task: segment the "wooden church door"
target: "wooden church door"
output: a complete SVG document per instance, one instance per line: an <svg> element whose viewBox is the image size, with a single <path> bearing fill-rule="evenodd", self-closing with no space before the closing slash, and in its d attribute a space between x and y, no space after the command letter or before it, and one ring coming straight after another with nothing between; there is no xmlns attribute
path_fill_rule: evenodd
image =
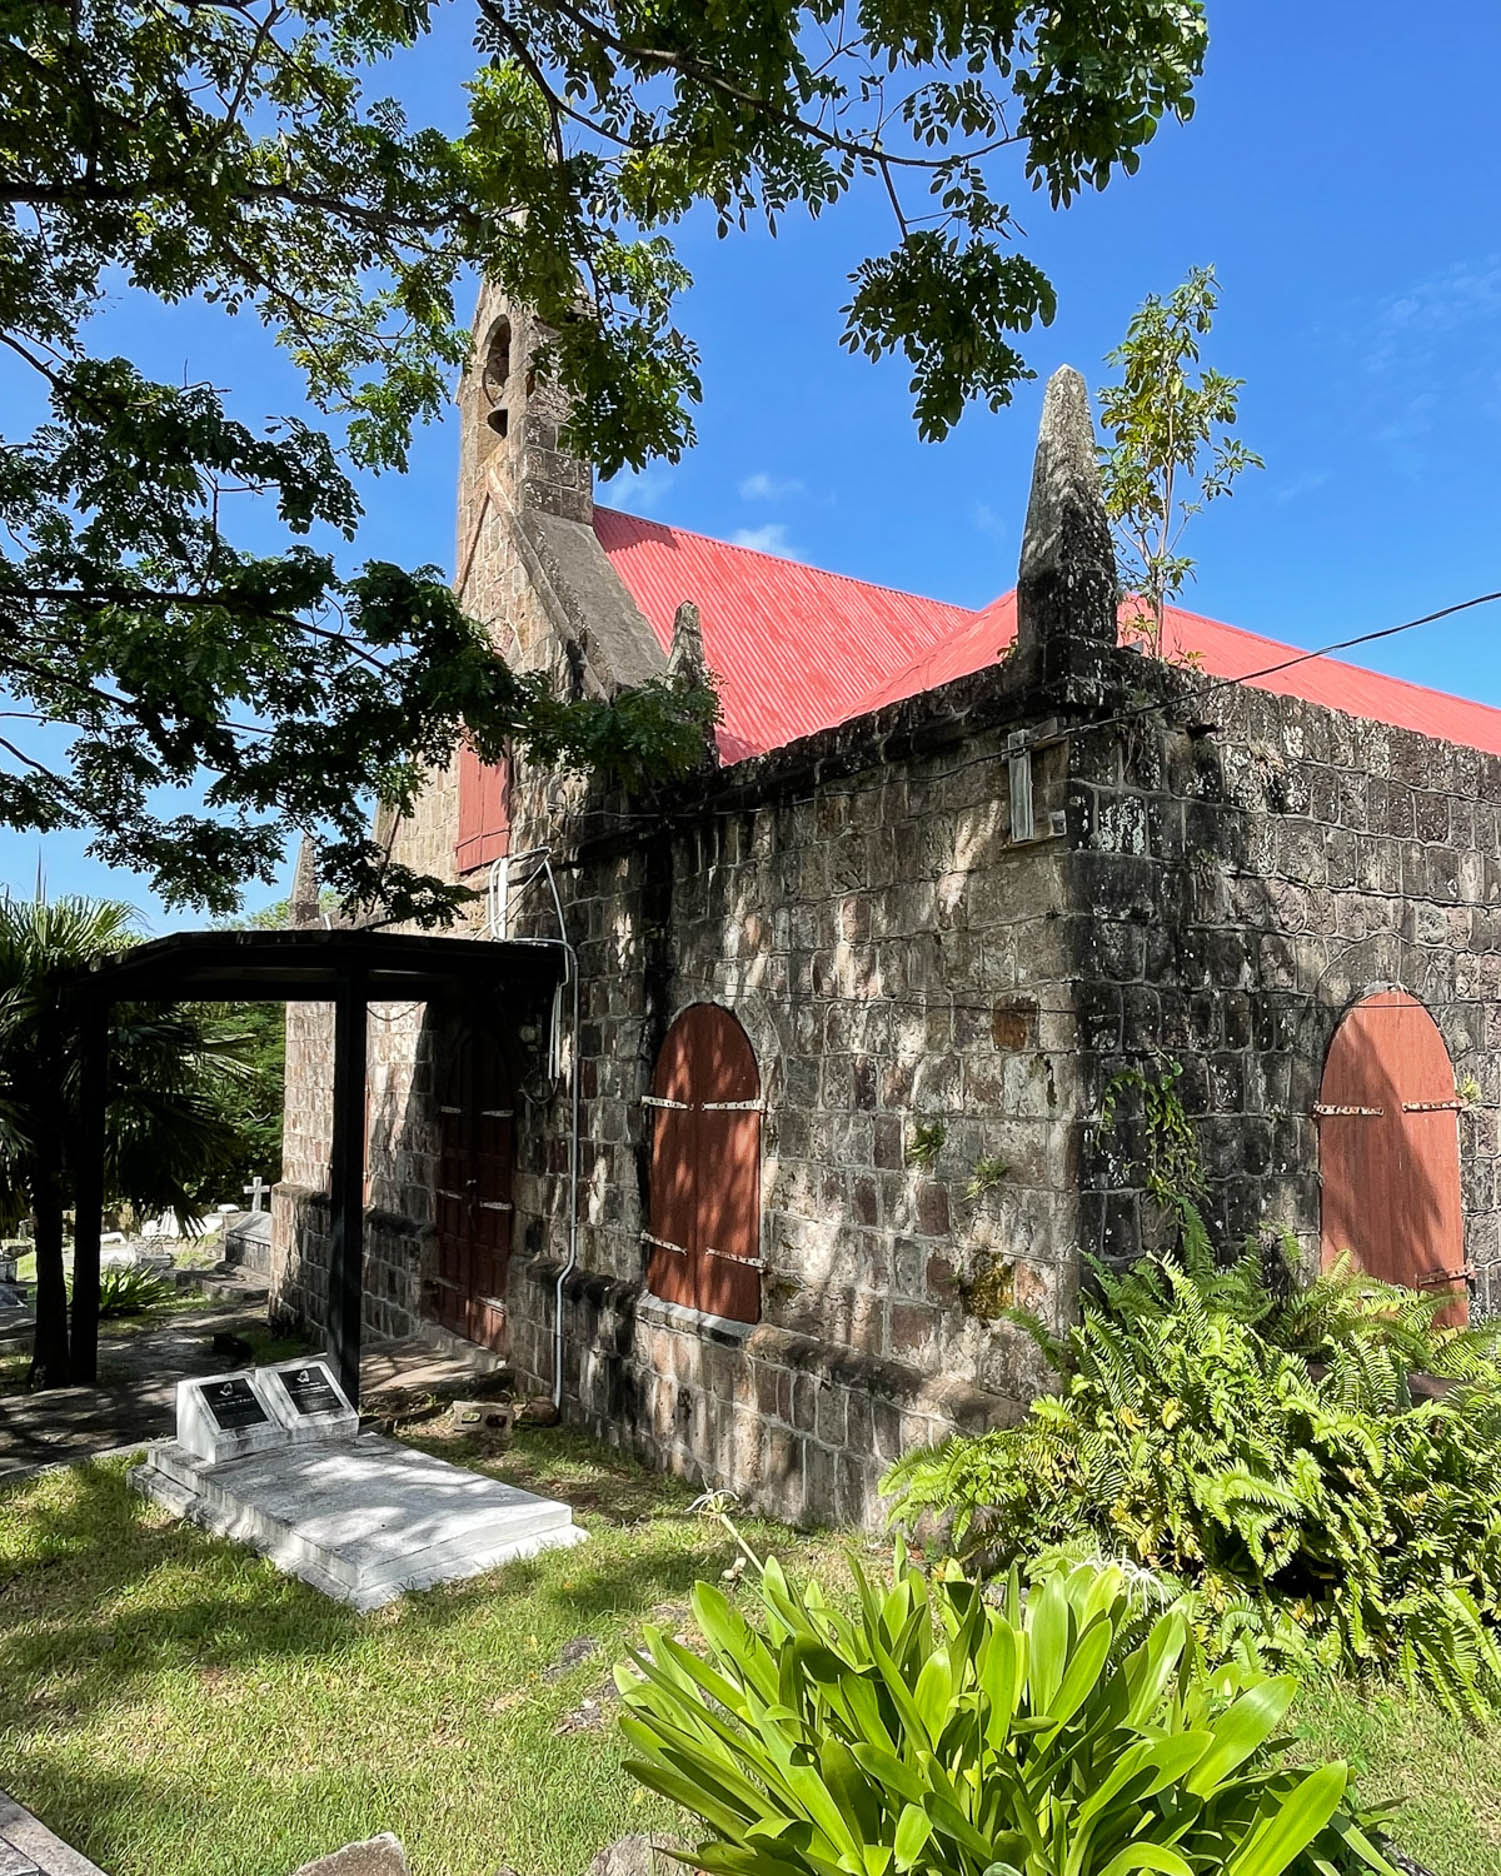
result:
<svg viewBox="0 0 1501 1876"><path fill-rule="evenodd" d="M452 1033L439 1074L439 1163L435 1211L439 1323L466 1339L499 1350L503 1348L507 1268L512 1244L514 1147L513 1077L502 1044L494 1037L467 1025Z"/></svg>
<svg viewBox="0 0 1501 1876"><path fill-rule="evenodd" d="M1443 1289L1453 1298L1440 1321L1462 1324L1468 1317L1458 1133L1459 1100L1449 1056L1440 1031L1423 1005L1405 992L1393 990L1370 995L1347 1012L1329 1049L1317 1109L1322 1195L1322 1256L1325 1268L1347 1249L1369 1275L1426 1291Z"/></svg>
<svg viewBox="0 0 1501 1876"><path fill-rule="evenodd" d="M665 1038L647 1101L652 1117L647 1283L654 1295L724 1317L753 1323L760 1318L760 1082L754 1052L738 1020L715 1004L696 1004L681 1014Z"/></svg>

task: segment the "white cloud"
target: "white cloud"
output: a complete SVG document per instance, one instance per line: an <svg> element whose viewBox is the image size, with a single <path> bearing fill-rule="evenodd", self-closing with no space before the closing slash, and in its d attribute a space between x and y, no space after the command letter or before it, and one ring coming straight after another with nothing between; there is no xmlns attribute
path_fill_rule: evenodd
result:
<svg viewBox="0 0 1501 1876"><path fill-rule="evenodd" d="M1378 308L1364 362L1368 371L1380 374L1407 372L1430 363L1438 337L1477 323L1492 325L1501 317L1501 256L1491 255L1480 261L1461 261L1385 299Z"/></svg>
<svg viewBox="0 0 1501 1876"><path fill-rule="evenodd" d="M640 473L626 468L608 481L600 484L597 491L597 499L600 504L629 514L646 516L656 512L673 484L673 472L665 467L650 466Z"/></svg>
<svg viewBox="0 0 1501 1876"><path fill-rule="evenodd" d="M798 558L789 541L787 527L780 523L771 523L755 528L738 530L732 537L732 543L740 547L788 558Z"/></svg>
<svg viewBox="0 0 1501 1876"><path fill-rule="evenodd" d="M1272 498L1277 505L1286 505L1316 491L1326 485L1332 479L1328 470L1309 471L1273 489Z"/></svg>
<svg viewBox="0 0 1501 1876"><path fill-rule="evenodd" d="M977 502L972 506L971 517L974 525L979 532L995 540L1007 540L1010 536L1011 530L997 510L987 503Z"/></svg>
<svg viewBox="0 0 1501 1876"><path fill-rule="evenodd" d="M805 493L805 484L798 478L777 478L761 470L746 477L739 485L739 494L745 501L777 501L789 499Z"/></svg>

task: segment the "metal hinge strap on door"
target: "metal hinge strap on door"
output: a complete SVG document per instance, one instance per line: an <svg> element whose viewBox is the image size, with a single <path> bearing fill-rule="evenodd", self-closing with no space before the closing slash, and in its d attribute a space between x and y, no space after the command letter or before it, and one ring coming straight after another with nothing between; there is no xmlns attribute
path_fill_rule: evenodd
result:
<svg viewBox="0 0 1501 1876"><path fill-rule="evenodd" d="M690 1103L648 1094L641 1097L642 1105L684 1111L689 1111Z"/></svg>
<svg viewBox="0 0 1501 1876"><path fill-rule="evenodd" d="M1462 1281L1468 1283L1475 1274L1473 1265L1467 1263L1454 1269L1422 1273L1415 1278L1416 1287L1426 1288Z"/></svg>
<svg viewBox="0 0 1501 1876"><path fill-rule="evenodd" d="M1316 1104L1311 1111L1315 1118L1338 1117L1382 1117L1386 1110L1382 1107L1367 1107L1363 1106Z"/></svg>
<svg viewBox="0 0 1501 1876"><path fill-rule="evenodd" d="M480 1109L481 1118L514 1118L514 1109L507 1108Z"/></svg>
<svg viewBox="0 0 1501 1876"><path fill-rule="evenodd" d="M714 1247L706 1245L704 1249L705 1254L727 1261L732 1261L745 1266L757 1269L764 1268L764 1260L759 1257L748 1257L739 1253L718 1250Z"/></svg>
<svg viewBox="0 0 1501 1876"><path fill-rule="evenodd" d="M1403 1112L1420 1113L1450 1111L1459 1111L1468 1104L1458 1098L1449 1100L1413 1102L1402 1102Z"/></svg>
<svg viewBox="0 0 1501 1876"><path fill-rule="evenodd" d="M509 1212L514 1208L510 1202L490 1200L481 1200L477 1202L480 1208L500 1212Z"/></svg>
<svg viewBox="0 0 1501 1876"><path fill-rule="evenodd" d="M656 1236L646 1231L642 1231L641 1236L644 1242L655 1247L685 1256L690 1254L687 1248Z"/></svg>
<svg viewBox="0 0 1501 1876"><path fill-rule="evenodd" d="M758 1099L749 1099L745 1100L705 1102L700 1105L703 1112L727 1111L742 1112L761 1112L763 1103Z"/></svg>

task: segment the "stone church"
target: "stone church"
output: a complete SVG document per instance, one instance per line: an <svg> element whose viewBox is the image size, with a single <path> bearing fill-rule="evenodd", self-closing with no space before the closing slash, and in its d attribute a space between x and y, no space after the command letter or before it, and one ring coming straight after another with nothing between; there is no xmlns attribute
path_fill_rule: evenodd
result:
<svg viewBox="0 0 1501 1876"><path fill-rule="evenodd" d="M1122 1070L1171 1074L1199 1141L1216 1238L1294 1233L1310 1262L1349 1246L1373 1272L1446 1290L1453 1315L1501 1310L1496 1112L1501 1098L1501 713L1279 645L1186 612L1170 612L1161 660L1124 644L1083 381L1065 370L1048 387L1018 587L978 613L863 583L594 506L590 466L563 449L560 395L529 373L532 322L487 296L463 388L457 591L506 658L576 695L607 695L670 669L707 669L723 704L716 746L693 776L637 796L461 752L407 820L380 832L404 860L474 887L470 931L560 946L564 982L551 1000L372 1009L366 1193L366 1327L372 1334L454 1336L503 1356L528 1390L555 1391L566 1417L671 1468L792 1517L871 1520L881 1471L907 1446L1016 1419L1046 1378L1009 1305L1066 1324L1088 1259L1128 1259L1154 1231L1149 1138L1105 1110ZM286 1160L274 1200L273 1302L285 1316L322 1321L327 1280L331 1014L295 1004L288 1013ZM297 916L316 919L316 892L303 878Z"/></svg>

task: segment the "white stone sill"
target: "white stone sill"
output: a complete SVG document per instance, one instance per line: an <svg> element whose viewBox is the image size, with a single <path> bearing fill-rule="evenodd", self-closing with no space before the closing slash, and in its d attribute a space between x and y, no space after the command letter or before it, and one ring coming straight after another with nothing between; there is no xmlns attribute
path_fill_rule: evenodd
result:
<svg viewBox="0 0 1501 1876"><path fill-rule="evenodd" d="M708 1341L724 1344L742 1344L759 1325L706 1312L690 1306L670 1302L649 1293L642 1293L636 1308L637 1321L660 1325Z"/></svg>

